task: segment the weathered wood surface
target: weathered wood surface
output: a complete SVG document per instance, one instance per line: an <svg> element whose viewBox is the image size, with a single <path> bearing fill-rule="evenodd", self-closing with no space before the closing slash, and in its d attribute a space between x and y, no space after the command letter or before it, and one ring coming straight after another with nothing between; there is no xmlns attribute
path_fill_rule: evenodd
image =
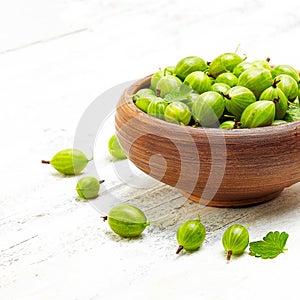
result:
<svg viewBox="0 0 300 300"><path fill-rule="evenodd" d="M98 199L90 202L76 201L76 178L60 176L49 166L40 164L40 159L49 159L57 151L72 145L79 120L86 109L97 96L120 83L139 78L151 73L160 67L172 64L183 56L197 53L209 60L221 52L234 50L240 44L240 51L255 59L270 56L274 64L285 63L300 67L297 44L299 2L290 3L254 1L202 2L194 0L187 3L180 1L84 1L70 0L58 1L17 0L1 4L0 15L1 32L0 54L1 144L0 249L0 299L117 299L158 298L175 299L189 297L207 299L297 299L298 281L294 271L300 267L299 253L300 245L300 183L288 188L277 198L262 205L239 209L226 209L206 207L187 200L174 189L152 181L139 172L139 187L132 186L129 179L119 178L118 170L126 167L126 162L112 162L105 145L114 125L108 121L108 125L94 137L97 146L86 144L87 154L91 156L93 151L99 176L105 180ZM289 232L288 251L274 260L266 261L245 255L227 265L220 241L224 228L236 222L248 225L252 240L261 239L270 229ZM134 203L144 210L152 224L139 239L129 240L117 237L100 218L117 201ZM175 237L176 230L183 221L196 217L199 213L208 233L203 247L197 253L175 256L177 244Z"/></svg>

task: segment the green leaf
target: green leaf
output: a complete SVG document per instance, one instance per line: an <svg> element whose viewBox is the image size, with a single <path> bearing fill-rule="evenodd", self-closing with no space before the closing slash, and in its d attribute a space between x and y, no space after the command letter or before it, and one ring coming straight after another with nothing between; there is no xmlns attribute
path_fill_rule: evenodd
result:
<svg viewBox="0 0 300 300"><path fill-rule="evenodd" d="M283 253L285 249L285 245L289 235L285 232L280 233L277 231L273 232L270 232L264 237L262 241L260 241L250 242L250 255L252 255L256 257L260 257L264 259L277 257L280 253Z"/></svg>
<svg viewBox="0 0 300 300"><path fill-rule="evenodd" d="M289 105L287 112L284 118L284 120L288 122L292 122L295 121L300 120L300 105L295 100L295 102Z"/></svg>
<svg viewBox="0 0 300 300"><path fill-rule="evenodd" d="M179 88L175 89L166 95L164 98L167 102L172 102L179 101L187 99L190 94L191 94L192 90L192 88L186 84L184 82Z"/></svg>

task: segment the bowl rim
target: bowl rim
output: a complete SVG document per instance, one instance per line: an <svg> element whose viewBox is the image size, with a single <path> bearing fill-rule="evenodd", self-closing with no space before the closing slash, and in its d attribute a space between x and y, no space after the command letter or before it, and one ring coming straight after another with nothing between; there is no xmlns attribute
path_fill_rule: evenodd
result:
<svg viewBox="0 0 300 300"><path fill-rule="evenodd" d="M273 134L287 131L292 130L300 130L300 120L272 126L272 125L253 128L225 129L219 128L203 127L205 128L199 127L185 126L165 121L147 114L136 106L133 101L132 97L139 89L144 88L149 88L149 84L151 79L152 74L151 74L137 80L125 89L121 97L134 113L139 115L145 118L144 120L153 123L155 121L164 126L167 126L172 129L177 130L183 127L186 131L197 134L203 130L208 133L225 136L231 137L238 136L245 136L264 135L268 134L273 135Z"/></svg>

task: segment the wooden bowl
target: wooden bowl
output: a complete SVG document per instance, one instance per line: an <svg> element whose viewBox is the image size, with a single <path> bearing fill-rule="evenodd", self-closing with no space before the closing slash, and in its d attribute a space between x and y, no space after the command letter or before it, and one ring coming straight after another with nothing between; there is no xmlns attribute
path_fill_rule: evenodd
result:
<svg viewBox="0 0 300 300"><path fill-rule="evenodd" d="M134 105L131 96L142 87L149 87L151 74L131 85L123 92L116 110L115 120L116 134L120 144L129 159L141 170L156 179L171 186L178 188L183 195L192 200L209 206L226 207L241 207L265 202L278 196L283 189L300 181L300 121L293 122L275 126L269 126L251 129L240 129L226 130L215 128L196 128L169 123L146 114Z"/></svg>

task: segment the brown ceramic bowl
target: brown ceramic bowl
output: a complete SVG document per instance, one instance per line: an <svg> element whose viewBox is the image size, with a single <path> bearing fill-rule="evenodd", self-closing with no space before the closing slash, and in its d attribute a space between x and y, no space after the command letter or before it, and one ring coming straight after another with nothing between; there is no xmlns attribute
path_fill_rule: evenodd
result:
<svg viewBox="0 0 300 300"><path fill-rule="evenodd" d="M300 121L274 126L269 126L251 129L240 129L226 130L215 128L196 128L169 123L146 114L134 105L131 96L141 88L149 86L151 74L130 86L123 92L118 105L115 118L116 134L121 146L128 157L137 167L154 178L168 185L178 188L180 192L188 198L206 205L222 207L239 207L257 204L274 198L280 194L283 189L300 181Z"/></svg>

